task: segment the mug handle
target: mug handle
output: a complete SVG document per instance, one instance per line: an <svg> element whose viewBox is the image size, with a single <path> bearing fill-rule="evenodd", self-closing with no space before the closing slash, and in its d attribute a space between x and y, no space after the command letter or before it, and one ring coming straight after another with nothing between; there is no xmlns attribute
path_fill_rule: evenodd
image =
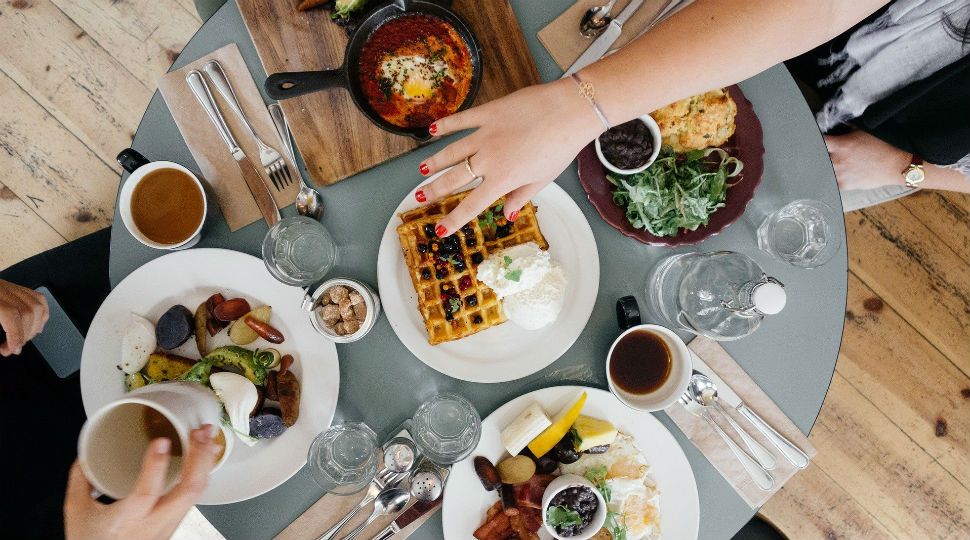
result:
<svg viewBox="0 0 970 540"><path fill-rule="evenodd" d="M119 153L116 158L117 162L129 173L133 173L137 169L151 162L141 154L132 148L126 148Z"/></svg>
<svg viewBox="0 0 970 540"><path fill-rule="evenodd" d="M617 300L616 305L616 313L618 325L621 331L624 331L641 324L641 317L639 307L635 296L626 296Z"/></svg>

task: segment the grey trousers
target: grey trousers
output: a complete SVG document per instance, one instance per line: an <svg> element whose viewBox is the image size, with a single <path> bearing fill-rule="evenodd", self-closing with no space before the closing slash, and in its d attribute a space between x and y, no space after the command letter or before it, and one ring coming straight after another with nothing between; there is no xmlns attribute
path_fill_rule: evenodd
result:
<svg viewBox="0 0 970 540"><path fill-rule="evenodd" d="M842 199L843 211L848 212L872 206L903 197L916 192L919 188L909 188L904 186L890 185L868 190L853 190L841 191L840 195Z"/></svg>

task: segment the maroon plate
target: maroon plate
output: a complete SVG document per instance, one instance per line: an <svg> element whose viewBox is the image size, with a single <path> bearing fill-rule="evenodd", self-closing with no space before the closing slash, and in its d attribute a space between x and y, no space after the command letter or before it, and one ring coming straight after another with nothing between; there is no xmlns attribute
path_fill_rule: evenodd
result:
<svg viewBox="0 0 970 540"><path fill-rule="evenodd" d="M682 230L678 235L670 237L654 236L645 230L635 229L626 218L625 209L613 202L612 190L613 186L606 178L607 172L598 159L592 142L577 155L579 179L590 201L602 218L611 226L625 235L649 245L677 246L695 244L720 232L743 214L761 181L764 165L764 152L762 127L751 104L736 84L726 89L737 105L736 126L735 134L722 147L731 155L741 160L744 166L738 178L731 179L734 186L728 188L725 205L710 216L708 225L699 227L694 231Z"/></svg>

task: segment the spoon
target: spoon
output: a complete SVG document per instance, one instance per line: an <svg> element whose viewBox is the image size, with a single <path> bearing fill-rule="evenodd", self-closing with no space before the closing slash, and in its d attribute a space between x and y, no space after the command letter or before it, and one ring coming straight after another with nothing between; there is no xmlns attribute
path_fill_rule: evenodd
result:
<svg viewBox="0 0 970 540"><path fill-rule="evenodd" d="M609 24L612 19L610 13L617 0L609 0L605 5L591 7L584 15L581 21L580 26L581 35L588 38L593 37Z"/></svg>
<svg viewBox="0 0 970 540"><path fill-rule="evenodd" d="M702 374L696 373L691 376L687 391L693 401L702 407L700 414L713 428L729 448L761 490L770 490L774 484L774 479L764 466L739 447L720 427L714 420L709 411L710 408L716 408L717 396L716 387L710 379ZM744 432L725 414L736 431L740 434ZM744 433L741 439L751 438Z"/></svg>
<svg viewBox="0 0 970 540"><path fill-rule="evenodd" d="M775 459L771 453L744 431L726 411L717 396L717 388L713 380L701 373L695 372L696 381L691 383L701 389L702 399L697 400L703 407L712 406L717 409L742 440L761 466L768 470L774 469Z"/></svg>
<svg viewBox="0 0 970 540"><path fill-rule="evenodd" d="M319 221L323 214L323 198L317 190L308 185L301 174L297 174L300 181L301 187L296 198L296 207L299 214ZM284 151L295 166L296 162L289 129L279 103L271 103L267 107L283 146Z"/></svg>
<svg viewBox="0 0 970 540"><path fill-rule="evenodd" d="M383 491L378 495L374 503L374 509L366 521L359 525L341 540L354 540L364 528L382 515L390 515L395 514L403 510L410 500L411 496L408 491L400 488L391 488Z"/></svg>

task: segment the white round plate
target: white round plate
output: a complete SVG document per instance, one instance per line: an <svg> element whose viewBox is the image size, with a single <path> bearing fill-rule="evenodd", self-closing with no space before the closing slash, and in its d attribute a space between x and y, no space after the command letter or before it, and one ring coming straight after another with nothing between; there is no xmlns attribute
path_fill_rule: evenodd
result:
<svg viewBox="0 0 970 540"><path fill-rule="evenodd" d="M442 519L445 540L467 540L483 522L487 511L498 499L496 492L486 492L473 469L474 456L485 456L495 464L508 454L501 441L500 432L533 402L537 402L551 416L584 390L588 393L582 414L610 421L622 432L632 436L650 465L650 472L660 491L660 524L663 538L681 540L697 539L699 523L699 501L694 476L686 456L673 435L651 414L636 411L625 406L610 393L603 390L573 386L562 386L541 389L521 396L500 407L483 421L480 443L470 457L453 466L444 494ZM541 540L549 540L551 536L543 528L538 533Z"/></svg>
<svg viewBox="0 0 970 540"><path fill-rule="evenodd" d="M378 278L382 305L393 330L406 347L424 363L442 373L461 380L484 383L504 382L533 374L552 363L568 350L586 326L595 303L599 282L599 259L596 243L588 222L579 207L563 189L553 183L532 198L541 230L549 245L549 254L564 267L568 283L563 309L555 323L538 330L525 330L510 321L461 339L432 346L428 342L427 332L418 307L417 296L407 270L396 229L401 223L399 214L419 206L414 197L414 191L408 194L392 215L383 235L378 256ZM435 179L436 175L426 180L423 185Z"/></svg>
<svg viewBox="0 0 970 540"><path fill-rule="evenodd" d="M260 259L240 252L218 249L191 249L162 256L147 263L133 272L114 288L96 314L86 338L81 359L81 387L83 403L88 416L125 393L123 374L117 367L122 339L131 312L154 322L172 305L181 304L193 311L212 294L220 291L226 298L245 297L253 307L264 304L272 306L272 323L285 335L285 342L276 346L283 354L292 354L296 360L291 368L301 382L300 414L297 423L278 438L259 442L252 448L237 440L228 459L212 476L199 504L227 504L256 497L282 484L304 466L311 441L330 426L336 408L339 386L339 367L335 345L316 333L301 305L303 290L277 282L268 272ZM199 358L193 338L173 352L191 358ZM211 339L212 347L230 344L224 330ZM253 346L269 346L259 339Z"/></svg>

